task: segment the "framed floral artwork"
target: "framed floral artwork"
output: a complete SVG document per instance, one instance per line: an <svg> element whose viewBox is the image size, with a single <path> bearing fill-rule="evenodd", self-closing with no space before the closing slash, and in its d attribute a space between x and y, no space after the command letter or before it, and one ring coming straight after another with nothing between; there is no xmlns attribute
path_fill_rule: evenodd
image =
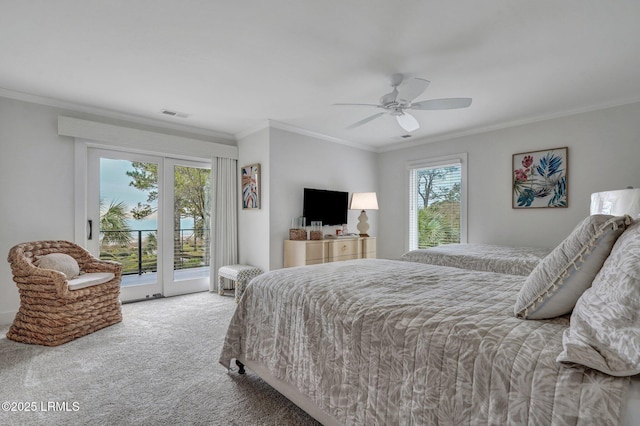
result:
<svg viewBox="0 0 640 426"><path fill-rule="evenodd" d="M241 168L242 204L242 209L260 209L260 164L252 164Z"/></svg>
<svg viewBox="0 0 640 426"><path fill-rule="evenodd" d="M564 208L568 207L568 147L513 154L512 167L513 188L512 193L512 208L516 209L539 208L551 208L555 207Z"/></svg>

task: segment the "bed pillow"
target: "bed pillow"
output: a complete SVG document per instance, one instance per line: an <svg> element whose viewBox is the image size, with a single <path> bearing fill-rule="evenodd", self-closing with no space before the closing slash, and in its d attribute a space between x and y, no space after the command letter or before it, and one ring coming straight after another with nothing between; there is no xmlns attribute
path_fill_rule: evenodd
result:
<svg viewBox="0 0 640 426"><path fill-rule="evenodd" d="M557 362L580 364L614 376L627 376L640 374L640 222L636 222L621 235L601 270L594 280L591 288L587 290L577 302L570 320L570 326L563 334L563 351L557 358Z"/></svg>
<svg viewBox="0 0 640 426"><path fill-rule="evenodd" d="M68 280L70 280L78 276L80 271L77 261L72 257L63 253L52 253L41 257L33 263L37 266L37 267L54 270L65 274Z"/></svg>
<svg viewBox="0 0 640 426"><path fill-rule="evenodd" d="M518 295L514 310L516 316L526 319L547 319L570 313L581 295L588 288L605 261L618 237L632 220L629 216L592 215L583 220L566 239L536 266L526 280Z"/></svg>

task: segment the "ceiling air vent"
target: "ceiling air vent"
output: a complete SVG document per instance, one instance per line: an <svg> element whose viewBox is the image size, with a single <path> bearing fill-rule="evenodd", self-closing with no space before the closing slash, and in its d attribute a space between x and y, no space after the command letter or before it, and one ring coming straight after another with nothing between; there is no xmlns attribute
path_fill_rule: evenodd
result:
<svg viewBox="0 0 640 426"><path fill-rule="evenodd" d="M185 118L187 118L190 114L185 113L181 112L173 111L165 109L162 109L161 112L162 114L174 117Z"/></svg>

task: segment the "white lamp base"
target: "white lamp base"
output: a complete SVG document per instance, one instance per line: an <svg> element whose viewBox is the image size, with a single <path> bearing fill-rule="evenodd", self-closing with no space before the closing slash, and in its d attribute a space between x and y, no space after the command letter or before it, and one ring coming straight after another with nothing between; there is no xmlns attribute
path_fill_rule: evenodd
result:
<svg viewBox="0 0 640 426"><path fill-rule="evenodd" d="M369 237L368 233L367 233L369 229L368 218L364 209L363 211L362 209L361 213L358 218L358 223L357 228L361 237Z"/></svg>

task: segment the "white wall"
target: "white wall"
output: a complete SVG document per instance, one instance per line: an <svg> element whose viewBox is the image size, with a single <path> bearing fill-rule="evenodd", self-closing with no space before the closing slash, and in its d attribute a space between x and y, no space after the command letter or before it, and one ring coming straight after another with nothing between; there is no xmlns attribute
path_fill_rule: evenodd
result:
<svg viewBox="0 0 640 426"><path fill-rule="evenodd" d="M0 97L0 253L5 260L11 247L22 242L50 239L74 240L74 138L58 135L58 115L95 120L96 116ZM19 306L19 295L8 263L4 260L0 265L0 324L11 323ZM212 140L202 136L168 129L160 129L145 125L134 125L127 123L129 127L198 139L210 142L229 143L219 139ZM122 125L126 123L102 117L104 123Z"/></svg>
<svg viewBox="0 0 640 426"><path fill-rule="evenodd" d="M640 103L623 106L528 124L380 154L378 158L380 204L386 206L379 211L380 223L378 257L397 258L407 250L406 230L408 225L406 162L463 152L468 152L468 242L545 247L554 247L569 233L577 223L589 214L590 193L594 192L640 185ZM517 153L565 146L569 148L568 182L569 208L518 210L511 209L511 171L512 155Z"/></svg>
<svg viewBox="0 0 640 426"><path fill-rule="evenodd" d="M11 247L18 243L35 240L60 239L73 240L74 234L73 210L74 206L74 146L71 138L57 136L57 112L52 108L0 98L0 253L5 260ZM0 323L11 323L19 305L19 295L7 262L0 263Z"/></svg>
<svg viewBox="0 0 640 426"><path fill-rule="evenodd" d="M239 140L238 145L239 150L238 171L238 188L241 188L240 167L256 163L260 163L260 197L261 209L243 210L241 196L238 200L238 235L239 263L257 266L265 271L270 269L269 249L270 233L270 187L269 183L270 175L269 140L269 129L265 128Z"/></svg>
<svg viewBox="0 0 640 426"><path fill-rule="evenodd" d="M141 125L0 97L0 251L5 257L12 245L31 240L55 239L74 240L74 147L73 138L58 135L58 117L62 115L208 141L206 136L170 129L160 129L147 125ZM254 264L266 270L283 267L283 242L287 237L291 218L302 215L302 195L304 187L331 189L351 192L376 191L376 154L315 138L268 127L239 141L239 166L255 163L261 163L262 181L262 210L242 210L239 204L239 257L241 262ZM11 323L19 305L19 297L8 263L0 263L0 324ZM372 236L377 234L377 212L369 212ZM349 228L355 232L358 212L349 212ZM209 141L223 143L227 141L216 139Z"/></svg>
<svg viewBox="0 0 640 426"><path fill-rule="evenodd" d="M303 191L305 187L351 192L368 192L377 191L376 153L371 152L277 128L269 127L238 140L240 166L260 162L262 172L262 209L239 211L239 262L255 265L265 270L283 268L284 240L288 239L291 219L302 215L303 201ZM368 212L371 236L375 236L377 232L377 211ZM356 232L358 211L348 211L348 226L351 232Z"/></svg>
<svg viewBox="0 0 640 426"><path fill-rule="evenodd" d="M303 202L303 191L305 187L350 192L377 192L376 153L355 148L272 127L270 139L270 201L271 205L270 224L270 261L271 269L283 267L284 240L289 239L289 230L292 218L302 216ZM376 237L378 233L378 211L368 211L370 228L369 234ZM349 210L348 215L348 225L350 232L357 232L357 218L361 212Z"/></svg>

